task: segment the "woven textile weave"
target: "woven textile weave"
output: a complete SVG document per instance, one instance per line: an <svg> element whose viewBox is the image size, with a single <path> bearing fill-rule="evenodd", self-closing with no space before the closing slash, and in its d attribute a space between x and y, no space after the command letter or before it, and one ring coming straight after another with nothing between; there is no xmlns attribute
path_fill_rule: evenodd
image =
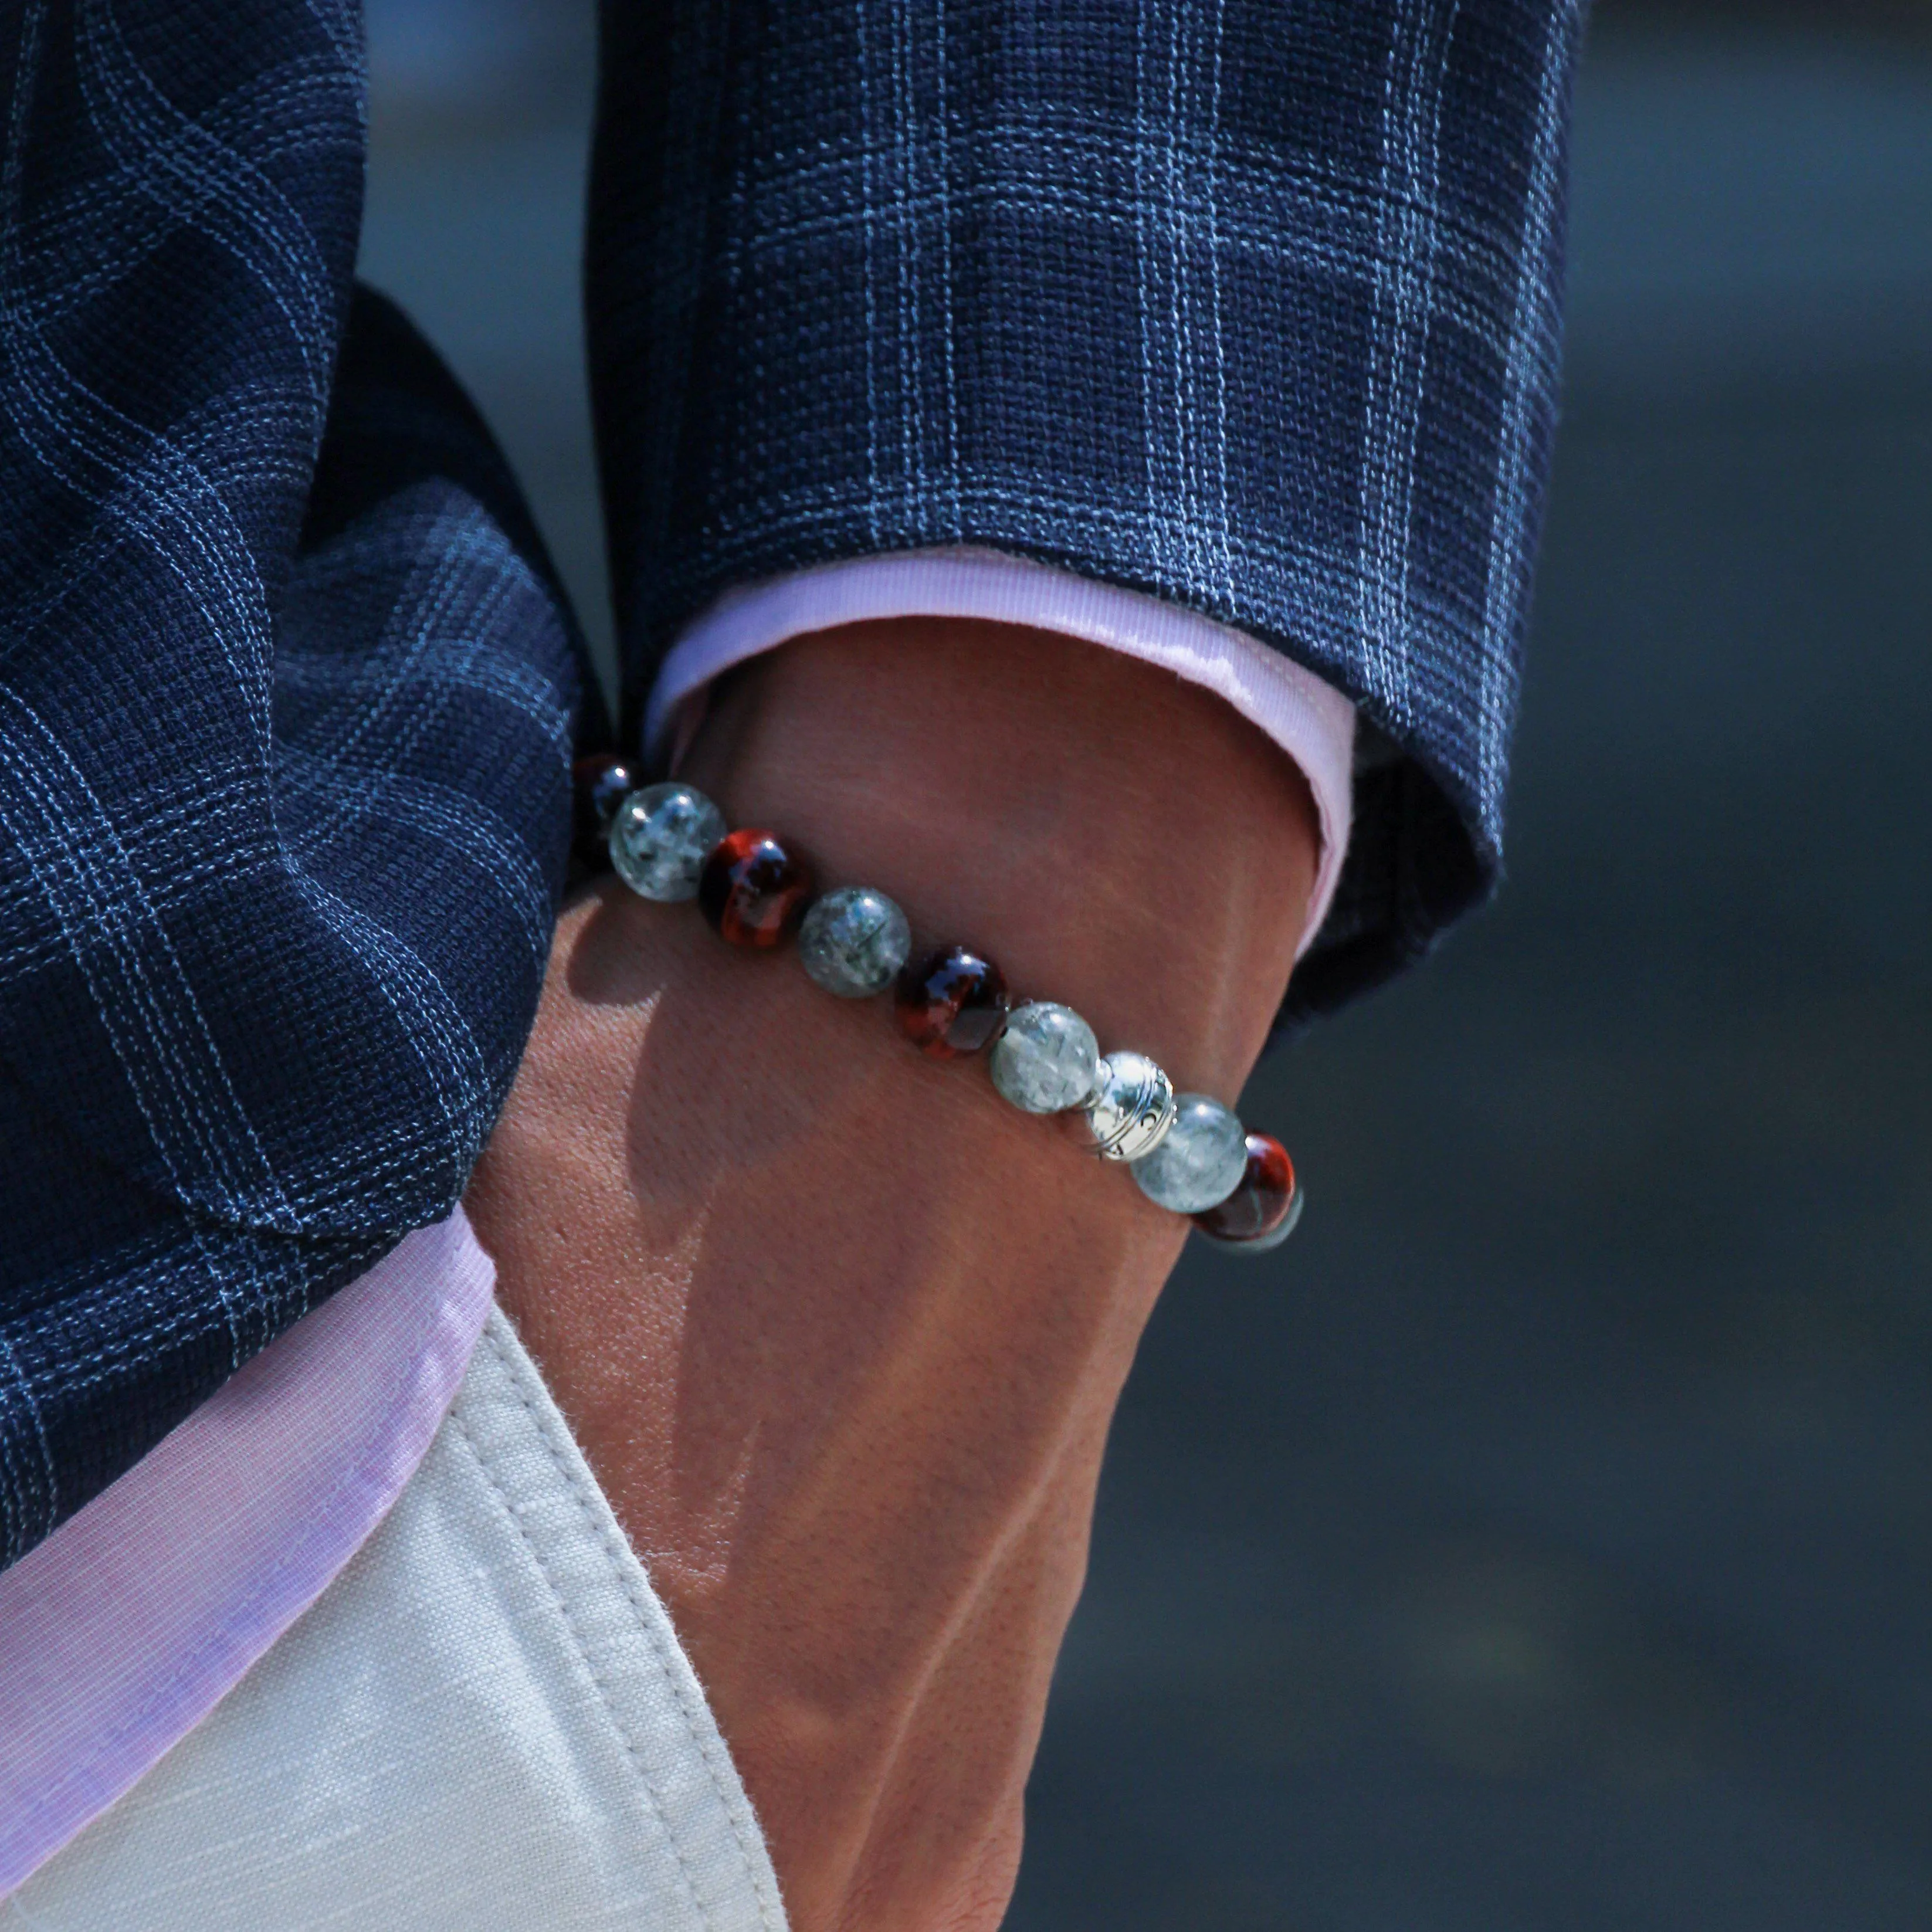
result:
<svg viewBox="0 0 1932 1932"><path fill-rule="evenodd" d="M1554 413L1568 100L1580 25L1576 0L874 0L791 8L747 0L608 8L591 238L590 320L614 572L630 636L632 716L679 625L726 586L837 556L962 542L1007 550L1178 601L1287 651L1348 693L1393 748L1358 780L1356 844L1336 908L1291 990L1288 1020L1334 1005L1414 956L1494 878L1523 621Z"/></svg>
<svg viewBox="0 0 1932 1932"><path fill-rule="evenodd" d="M0 14L6 115L0 171L0 1562L43 1538L306 1308L456 1200L508 1087L531 1021L564 862L572 722L596 702L541 544L481 422L401 318L351 286L363 164L360 19L354 0L14 0ZM809 563L940 544L1001 548L1198 609L1294 656L1357 701L1376 752L1358 772L1354 841L1334 910L1290 986L1287 1023L1332 1006L1412 959L1496 877L1519 656L1555 404L1565 124L1580 0L608 0L586 287L630 729L678 626L723 590Z"/></svg>
<svg viewBox="0 0 1932 1932"><path fill-rule="evenodd" d="M359 223L363 134L358 14L304 0L26 0L0 14L7 93L0 254L0 1558L10 1562L120 1472L277 1332L458 1198L509 1084L531 1022L564 866L575 671L572 644L512 486L454 386L394 313L365 298L350 330L332 419L327 416Z"/></svg>

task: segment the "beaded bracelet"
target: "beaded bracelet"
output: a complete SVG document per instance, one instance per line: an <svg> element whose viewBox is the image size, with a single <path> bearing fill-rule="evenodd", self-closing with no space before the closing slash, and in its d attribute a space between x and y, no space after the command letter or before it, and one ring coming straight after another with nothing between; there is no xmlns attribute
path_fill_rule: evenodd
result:
<svg viewBox="0 0 1932 1932"><path fill-rule="evenodd" d="M693 787L672 781L639 787L625 761L608 755L580 759L576 766L578 856L592 869L608 862L631 891L654 902L698 900L707 922L730 944L758 950L777 947L796 933L802 964L814 982L839 998L870 998L892 987L900 1030L928 1056L945 1060L986 1052L992 1084L1016 1108L1041 1115L1080 1111L1098 1155L1125 1165L1144 1196L1183 1215L1215 1243L1247 1254L1268 1251L1284 1241L1299 1220L1304 1198L1287 1150L1273 1136L1248 1132L1232 1111L1208 1095L1176 1093L1168 1075L1148 1056L1127 1050L1101 1056L1092 1028L1072 1009L1052 1001L1013 1002L998 964L962 945L943 946L915 958L907 916L886 894L868 886L844 886L815 897L810 869L769 831L728 829L718 807Z"/></svg>

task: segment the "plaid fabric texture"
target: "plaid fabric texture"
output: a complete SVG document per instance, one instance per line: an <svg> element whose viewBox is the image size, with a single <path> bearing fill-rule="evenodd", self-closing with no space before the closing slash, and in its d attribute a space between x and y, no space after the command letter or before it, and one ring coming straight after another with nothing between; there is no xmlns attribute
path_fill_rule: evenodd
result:
<svg viewBox="0 0 1932 1932"><path fill-rule="evenodd" d="M1193 607L1292 654L1351 694L1380 736L1358 781L1356 840L1335 910L1290 990L1288 1021L1332 1006L1408 962L1488 888L1499 866L1507 754L1556 383L1566 116L1580 27L1578 0L863 0L791 7L760 0L672 0L606 8L603 107L593 182L589 316L614 566L632 653L627 701L634 722L658 658L681 622L727 586L838 556L962 542L1019 553Z"/></svg>
<svg viewBox="0 0 1932 1932"><path fill-rule="evenodd" d="M577 663L526 514L474 413L399 316L350 289L360 212L363 124L358 10L325 0L21 0L0 11L5 105L0 205L0 1560L11 1561L120 1472L276 1333L458 1198L508 1088L532 1016L565 864Z"/></svg>
<svg viewBox="0 0 1932 1932"><path fill-rule="evenodd" d="M355 0L15 0L0 13L6 106L0 173L0 1562L42 1538L301 1312L457 1199L506 1091L530 1024L565 861L572 719L596 702L541 544L485 430L395 312L352 291L364 131ZM1289 992L1289 1021L1332 1006L1413 957L1492 880L1556 379L1565 119L1580 0L609 0L586 282L599 432L633 730L658 656L680 623L726 586L833 558L958 542L1001 548L1179 602L1287 650L1354 696L1372 727L1340 900Z"/></svg>

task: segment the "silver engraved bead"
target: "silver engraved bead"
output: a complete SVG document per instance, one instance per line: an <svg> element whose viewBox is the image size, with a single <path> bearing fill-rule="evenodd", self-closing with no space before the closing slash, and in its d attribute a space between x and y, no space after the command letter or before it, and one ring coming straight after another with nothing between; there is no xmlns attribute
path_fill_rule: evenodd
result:
<svg viewBox="0 0 1932 1932"><path fill-rule="evenodd" d="M1192 1094L1178 1096L1172 1128L1152 1153L1135 1162L1130 1172L1143 1192L1158 1204L1180 1214L1192 1214L1218 1205L1232 1193L1242 1180L1246 1166L1246 1136L1241 1121L1230 1109L1210 1096Z"/></svg>
<svg viewBox="0 0 1932 1932"><path fill-rule="evenodd" d="M1098 1153L1104 1158L1127 1162L1143 1158L1157 1147L1172 1127L1175 1115L1175 1094L1169 1076L1150 1058L1134 1052L1117 1052L1100 1061L1096 1090L1086 1109L1087 1121Z"/></svg>
<svg viewBox="0 0 1932 1932"><path fill-rule="evenodd" d="M799 936L800 958L808 976L821 988L842 998L857 998L875 995L890 985L909 956L911 935L906 916L895 902L874 889L862 886L837 889L816 901L806 915Z"/></svg>
<svg viewBox="0 0 1932 1932"><path fill-rule="evenodd" d="M1029 1113L1046 1115L1084 1105L1094 1092L1100 1064L1097 1042L1090 1027L1072 1010L1053 1002L1030 1002L1012 1011L990 1056L990 1075L997 1089L1011 1104Z"/></svg>
<svg viewBox="0 0 1932 1932"><path fill-rule="evenodd" d="M611 823L608 844L614 868L628 888L646 898L660 902L680 902L695 898L704 860L727 832L724 815L710 800L690 786L664 782L633 792L619 806Z"/></svg>

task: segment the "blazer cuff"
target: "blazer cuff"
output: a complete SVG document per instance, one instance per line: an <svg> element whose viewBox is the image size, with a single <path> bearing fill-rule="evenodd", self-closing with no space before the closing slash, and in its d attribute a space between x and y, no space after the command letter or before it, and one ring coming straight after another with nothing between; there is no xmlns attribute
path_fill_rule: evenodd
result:
<svg viewBox="0 0 1932 1932"><path fill-rule="evenodd" d="M972 547L946 547L857 558L799 571L726 592L683 628L662 661L646 709L646 754L675 760L701 717L708 686L722 671L799 635L857 622L896 617L951 616L1027 626L1119 650L1216 692L1282 748L1304 773L1316 802L1322 848L1300 953L1312 945L1330 905L1350 839L1355 706L1315 673L1235 629L1162 599L1004 553Z"/></svg>

